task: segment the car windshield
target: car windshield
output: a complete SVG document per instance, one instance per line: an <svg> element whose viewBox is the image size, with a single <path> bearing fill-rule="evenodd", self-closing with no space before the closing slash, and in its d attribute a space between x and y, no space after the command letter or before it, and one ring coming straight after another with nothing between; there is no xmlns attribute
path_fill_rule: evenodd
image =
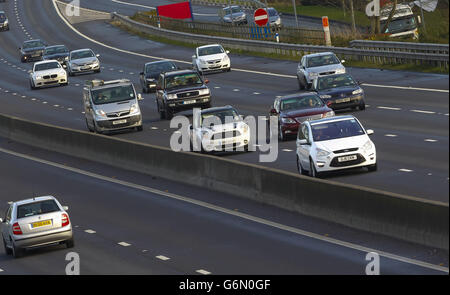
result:
<svg viewBox="0 0 450 295"><path fill-rule="evenodd" d="M350 75L346 74L341 74L343 75L333 76L328 76L319 78L317 85L317 89L319 90L323 90L335 88L352 86L356 86L357 84L352 78Z"/></svg>
<svg viewBox="0 0 450 295"><path fill-rule="evenodd" d="M97 105L105 104L123 101L130 100L135 98L135 93L132 85L123 85L125 86L110 87L102 89L92 90L92 96L94 104Z"/></svg>
<svg viewBox="0 0 450 295"><path fill-rule="evenodd" d="M220 46L208 46L210 47L199 48L198 51L199 56L204 56L216 54L224 53L224 51L222 47Z"/></svg>
<svg viewBox="0 0 450 295"><path fill-rule="evenodd" d="M267 11L269 16L271 17L279 15L278 14L276 10L272 8L269 8Z"/></svg>
<svg viewBox="0 0 450 295"><path fill-rule="evenodd" d="M331 54L330 55L326 55L310 57L309 56L307 66L308 68L313 67L317 67L322 66L335 64L339 64L340 62L335 55Z"/></svg>
<svg viewBox="0 0 450 295"><path fill-rule="evenodd" d="M6 20L6 15L2 13L0 13L0 21L4 22L2 21Z"/></svg>
<svg viewBox="0 0 450 295"><path fill-rule="evenodd" d="M87 51L83 51L73 52L71 54L71 58L72 60L81 59L85 58L94 57L94 53L90 50L85 50Z"/></svg>
<svg viewBox="0 0 450 295"><path fill-rule="evenodd" d="M177 67L171 62L159 62L161 63L148 64L145 69L146 73L158 73L171 71L177 69Z"/></svg>
<svg viewBox="0 0 450 295"><path fill-rule="evenodd" d="M240 7L232 7L231 11L229 7L222 9L224 10L224 14L226 15L230 15L231 13L235 14L233 13L238 13L242 11Z"/></svg>
<svg viewBox="0 0 450 295"><path fill-rule="evenodd" d="M61 68L61 65L57 62L48 62L50 63L37 64L35 65L34 70L35 72L48 70L52 69Z"/></svg>
<svg viewBox="0 0 450 295"><path fill-rule="evenodd" d="M412 30L416 28L416 22L414 16L409 17L401 19L392 20L389 24L387 30L386 28L386 33L395 33L407 31ZM381 22L381 26L384 27L385 23L386 22Z"/></svg>
<svg viewBox="0 0 450 295"><path fill-rule="evenodd" d="M280 104L280 110L283 111L297 110L315 108L322 107L325 105L319 97L315 95L310 95L312 96L295 97L293 98L283 99Z"/></svg>
<svg viewBox="0 0 450 295"><path fill-rule="evenodd" d="M227 109L225 110L216 111L212 112L202 113L202 122L206 119L214 117L214 116L218 118L223 125L227 122L233 122L240 121L241 119L238 114L236 110L232 109Z"/></svg>
<svg viewBox="0 0 450 295"><path fill-rule="evenodd" d="M26 42L23 44L23 48L25 49L32 48L40 47L44 47L44 43L41 41L29 41L31 42Z"/></svg>
<svg viewBox="0 0 450 295"><path fill-rule="evenodd" d="M17 219L43 214L60 211L60 209L54 200L44 200L46 201L35 202L22 205L17 206Z"/></svg>
<svg viewBox="0 0 450 295"><path fill-rule="evenodd" d="M66 47L64 46L61 46L57 47L49 47L45 49L45 53L43 54L50 55L62 53L67 53L68 51Z"/></svg>
<svg viewBox="0 0 450 295"><path fill-rule="evenodd" d="M360 124L354 119L349 120L335 121L333 122L317 124L311 124L312 134L314 141L323 141L343 138L363 135L365 133Z"/></svg>
<svg viewBox="0 0 450 295"><path fill-rule="evenodd" d="M203 83L201 79L197 73L188 73L184 74L176 75L166 77L166 88L168 89L180 87L193 86L198 85L202 85Z"/></svg>

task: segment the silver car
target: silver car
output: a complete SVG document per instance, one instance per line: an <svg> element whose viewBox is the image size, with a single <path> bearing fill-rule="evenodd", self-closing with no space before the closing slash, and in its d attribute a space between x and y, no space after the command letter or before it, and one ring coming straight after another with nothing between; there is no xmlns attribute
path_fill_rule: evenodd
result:
<svg viewBox="0 0 450 295"><path fill-rule="evenodd" d="M98 73L101 71L100 66L100 62L98 58L100 55L95 53L90 49L78 49L80 50L71 51L69 56L69 60L67 62L67 70L70 77L77 73L93 72Z"/></svg>
<svg viewBox="0 0 450 295"><path fill-rule="evenodd" d="M6 213L5 219L0 218L2 229L2 237L5 251L7 255L11 254L16 258L22 256L27 249L54 244L66 244L67 248L74 248L74 241L70 219L67 212L68 208L61 206L57 199L52 196L43 196L11 203Z"/></svg>
<svg viewBox="0 0 450 295"><path fill-rule="evenodd" d="M269 24L271 28L277 29L281 29L282 25L281 16L281 14L277 12L278 11L274 8L270 7L266 9L269 17Z"/></svg>
<svg viewBox="0 0 450 295"><path fill-rule="evenodd" d="M247 18L247 16L240 6L228 6L226 7L225 7L219 12L222 16L221 21L226 24L233 24L237 25L246 24L248 23Z"/></svg>
<svg viewBox="0 0 450 295"><path fill-rule="evenodd" d="M342 74L346 72L346 70L343 64L346 60L341 60L332 52L326 52L322 53L318 53L303 56L298 66L297 71L297 76L299 88L302 90L311 88L313 80L321 76L337 74Z"/></svg>

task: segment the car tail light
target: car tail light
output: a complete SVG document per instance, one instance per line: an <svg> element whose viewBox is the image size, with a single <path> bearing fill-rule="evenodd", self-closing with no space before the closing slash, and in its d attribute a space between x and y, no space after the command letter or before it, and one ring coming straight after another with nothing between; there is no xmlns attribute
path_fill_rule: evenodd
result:
<svg viewBox="0 0 450 295"><path fill-rule="evenodd" d="M65 213L63 213L62 216L62 227L66 226L70 224L70 221L68 215Z"/></svg>
<svg viewBox="0 0 450 295"><path fill-rule="evenodd" d="M12 228L13 230L13 234L16 235L21 235L23 234L20 227L18 223L16 223L18 222L14 223Z"/></svg>

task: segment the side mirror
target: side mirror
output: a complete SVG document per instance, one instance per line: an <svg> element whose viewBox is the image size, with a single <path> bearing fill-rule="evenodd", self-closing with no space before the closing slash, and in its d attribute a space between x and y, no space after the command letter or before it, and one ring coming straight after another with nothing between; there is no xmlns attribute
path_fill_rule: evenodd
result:
<svg viewBox="0 0 450 295"><path fill-rule="evenodd" d="M327 101L326 103L327 107L330 107L331 109L332 101Z"/></svg>
<svg viewBox="0 0 450 295"><path fill-rule="evenodd" d="M3 223L3 219L1 217L0 219L0 223Z"/></svg>
<svg viewBox="0 0 450 295"><path fill-rule="evenodd" d="M228 50L225 52L228 54L230 54L230 51Z"/></svg>
<svg viewBox="0 0 450 295"><path fill-rule="evenodd" d="M139 75L142 76L144 75L144 72L140 72Z"/></svg>
<svg viewBox="0 0 450 295"><path fill-rule="evenodd" d="M344 62L345 64L345 60L341 60L342 65Z"/></svg>
<svg viewBox="0 0 450 295"><path fill-rule="evenodd" d="M307 140L308 139L300 139L297 141L299 145L310 145Z"/></svg>
<svg viewBox="0 0 450 295"><path fill-rule="evenodd" d="M360 81L357 81L358 86L359 85L362 85L364 83Z"/></svg>
<svg viewBox="0 0 450 295"><path fill-rule="evenodd" d="M98 58L99 56L100 58L100 54L99 54L94 55Z"/></svg>
<svg viewBox="0 0 450 295"><path fill-rule="evenodd" d="M192 55L192 59L195 59L196 57L196 55Z"/></svg>
<svg viewBox="0 0 450 295"><path fill-rule="evenodd" d="M161 91L161 87L157 85L155 88L155 89L159 91L160 89Z"/></svg>
<svg viewBox="0 0 450 295"><path fill-rule="evenodd" d="M366 131L367 135L371 135L374 134L374 130L370 129L367 129Z"/></svg>
<svg viewBox="0 0 450 295"><path fill-rule="evenodd" d="M277 112L275 108L273 108L270 110L270 114L277 114Z"/></svg>
<svg viewBox="0 0 450 295"><path fill-rule="evenodd" d="M137 95L137 99L138 101L143 100L143 98L141 93L138 93Z"/></svg>
<svg viewBox="0 0 450 295"><path fill-rule="evenodd" d="M207 80L206 78L204 81L205 84L208 84L209 82L208 78Z"/></svg>
<svg viewBox="0 0 450 295"><path fill-rule="evenodd" d="M62 206L62 207L64 211L68 211L69 209L69 207L67 206Z"/></svg>
<svg viewBox="0 0 450 295"><path fill-rule="evenodd" d="M283 14L282 13L278 13L279 16L281 17Z"/></svg>
<svg viewBox="0 0 450 295"><path fill-rule="evenodd" d="M23 48L19 47L19 51L20 50Z"/></svg>

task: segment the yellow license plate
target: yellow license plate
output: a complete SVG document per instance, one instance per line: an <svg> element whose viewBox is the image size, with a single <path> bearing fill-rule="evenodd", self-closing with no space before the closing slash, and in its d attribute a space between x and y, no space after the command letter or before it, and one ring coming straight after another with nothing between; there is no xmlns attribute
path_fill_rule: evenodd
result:
<svg viewBox="0 0 450 295"><path fill-rule="evenodd" d="M46 220L44 221L43 221L32 223L32 227L35 228L45 226L51 225L52 224L51 220Z"/></svg>

